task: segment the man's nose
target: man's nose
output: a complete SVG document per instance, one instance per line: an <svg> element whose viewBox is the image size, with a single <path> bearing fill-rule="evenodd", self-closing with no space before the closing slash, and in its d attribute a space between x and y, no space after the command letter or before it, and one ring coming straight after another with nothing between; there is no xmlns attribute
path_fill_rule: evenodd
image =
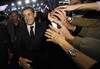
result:
<svg viewBox="0 0 100 69"><path fill-rule="evenodd" d="M27 16L24 18L29 19L29 17Z"/></svg>

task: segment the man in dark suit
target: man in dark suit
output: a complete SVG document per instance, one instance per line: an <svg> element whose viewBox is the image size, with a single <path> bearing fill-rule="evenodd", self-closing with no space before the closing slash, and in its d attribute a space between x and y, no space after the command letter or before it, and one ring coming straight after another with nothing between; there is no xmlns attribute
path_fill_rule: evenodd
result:
<svg viewBox="0 0 100 69"><path fill-rule="evenodd" d="M16 38L16 33L19 28L19 27L23 25L23 22L20 20L18 11L14 10L15 11L11 11L11 19L9 19L7 24L9 35L10 33L11 42L12 40L13 44Z"/></svg>
<svg viewBox="0 0 100 69"><path fill-rule="evenodd" d="M36 13L35 13L33 8L31 7L25 7L23 10L23 16L25 21L25 25L22 26L18 32L17 36L15 49L18 60L20 65L25 69L27 68L28 69L32 68L37 69L46 69L46 64L47 52L45 44L46 43L45 40L44 33L48 25L45 23L39 23L35 22Z"/></svg>
<svg viewBox="0 0 100 69"><path fill-rule="evenodd" d="M11 19L8 20L7 25L8 30L12 44L13 44L10 50L9 50L11 55L10 64L9 65L9 69L15 69L12 67L16 67L17 63L16 65L16 59L14 53L13 55L14 52L13 47L16 45L14 44L16 39L16 34L18 30L23 24L23 22L19 19L19 15L18 11L14 10L15 11L11 11Z"/></svg>

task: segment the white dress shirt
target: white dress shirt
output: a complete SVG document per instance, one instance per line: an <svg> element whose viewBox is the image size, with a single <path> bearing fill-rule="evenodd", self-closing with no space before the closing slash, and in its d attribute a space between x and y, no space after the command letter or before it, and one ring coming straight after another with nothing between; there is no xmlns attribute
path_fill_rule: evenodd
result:
<svg viewBox="0 0 100 69"><path fill-rule="evenodd" d="M33 25L28 25L27 23L27 29L29 33L30 36L30 27L33 26L33 31L35 36L35 23L31 24Z"/></svg>

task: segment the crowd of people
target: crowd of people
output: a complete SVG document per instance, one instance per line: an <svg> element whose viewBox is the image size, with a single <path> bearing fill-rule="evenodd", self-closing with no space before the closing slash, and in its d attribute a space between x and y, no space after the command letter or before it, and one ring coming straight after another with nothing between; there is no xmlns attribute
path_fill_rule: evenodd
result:
<svg viewBox="0 0 100 69"><path fill-rule="evenodd" d="M65 5L59 6L53 10L45 13L40 13L35 12L34 8L33 8L29 6L24 7L22 11L22 18L19 14L18 11L14 10L15 11L11 11L10 17L8 17L3 13L4 14L0 14L0 64L2 69L68 69L66 68L73 69L99 69L100 67L100 47L99 49L100 43L100 30L99 32L100 26L100 1L98 0L94 1L88 0L70 0L71 5ZM69 11L72 12L72 17L69 19L68 13ZM87 14L91 11L95 12L95 14ZM56 24L58 26L56 27L51 24L52 22ZM98 16L95 15L99 14L98 15ZM81 15L83 16L78 16Z"/></svg>

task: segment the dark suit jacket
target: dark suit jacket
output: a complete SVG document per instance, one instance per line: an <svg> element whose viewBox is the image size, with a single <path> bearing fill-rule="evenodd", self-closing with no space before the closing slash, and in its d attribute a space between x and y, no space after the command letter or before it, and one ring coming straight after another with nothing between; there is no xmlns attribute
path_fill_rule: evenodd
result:
<svg viewBox="0 0 100 69"><path fill-rule="evenodd" d="M12 20L10 18L7 24L8 31L10 35L11 41L14 42L15 41L15 37L16 33L15 34L14 24ZM19 21L18 27L17 28L21 27L23 24L23 22L19 20L18 23ZM17 30L16 29L16 31L17 31Z"/></svg>
<svg viewBox="0 0 100 69"><path fill-rule="evenodd" d="M43 63L44 65L47 57L46 56L46 48L45 44L46 46L45 42L46 43L45 39L46 39L44 36L44 34L46 30L46 28L49 26L45 23L36 23L35 30L35 36L34 40L32 44L31 43L29 35L27 28L27 27L26 23L23 27L20 28L17 36L16 44L15 48L17 56L20 57L27 58L31 60L32 60L33 64L31 65L35 68L36 67L37 68L43 66Z"/></svg>

